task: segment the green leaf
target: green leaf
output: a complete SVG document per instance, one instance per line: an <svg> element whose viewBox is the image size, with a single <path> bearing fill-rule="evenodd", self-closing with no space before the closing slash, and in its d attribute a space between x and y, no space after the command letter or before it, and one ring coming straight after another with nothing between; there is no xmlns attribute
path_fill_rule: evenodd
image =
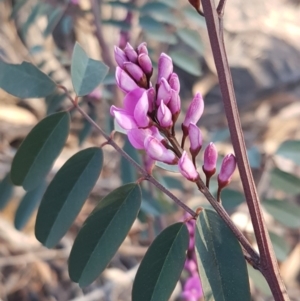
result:
<svg viewBox="0 0 300 301"><path fill-rule="evenodd" d="M166 27L161 23L157 21L153 18L149 16L141 16L139 20L139 23L149 38L162 42L170 44L175 44L177 43L177 39L175 35L167 31Z"/></svg>
<svg viewBox="0 0 300 301"><path fill-rule="evenodd" d="M48 18L48 23L46 28L43 33L44 37L46 37L50 34L51 34L62 17L65 11L65 9L61 7L57 7L52 11L51 12Z"/></svg>
<svg viewBox="0 0 300 301"><path fill-rule="evenodd" d="M231 211L238 206L243 203L245 199L244 195L240 192L235 190L229 189L223 189L221 193L222 204L225 210L227 211Z"/></svg>
<svg viewBox="0 0 300 301"><path fill-rule="evenodd" d="M250 301L251 297L246 263L241 247L237 239L232 232L220 217L214 211L208 210L203 210L200 214L196 224L195 237L195 248L198 265L204 296L206 301L230 301L237 300Z"/></svg>
<svg viewBox="0 0 300 301"><path fill-rule="evenodd" d="M265 279L261 272L253 268L251 265L247 264L248 273L256 288L257 288L266 296L272 296L272 294L268 284Z"/></svg>
<svg viewBox="0 0 300 301"><path fill-rule="evenodd" d="M17 97L22 98L34 98L45 97L51 94L56 89L56 85L47 75L42 72L36 67L30 63L26 62L22 62L21 64L10 64L0 61L0 87L8 93Z"/></svg>
<svg viewBox="0 0 300 301"><path fill-rule="evenodd" d="M168 301L170 296L174 289L182 271L186 257L186 253L189 243L189 234L186 225L183 223L177 223L170 226L160 233L150 246L143 259L138 270L133 284L132 295L132 301Z"/></svg>
<svg viewBox="0 0 300 301"><path fill-rule="evenodd" d="M102 20L102 24L105 25L110 25L123 30L124 31L129 31L131 29L131 25L127 22L122 20L106 19L108 20Z"/></svg>
<svg viewBox="0 0 300 301"><path fill-rule="evenodd" d="M300 140L290 140L283 142L279 147L276 152L276 154L280 156L291 160L298 165L300 165Z"/></svg>
<svg viewBox="0 0 300 301"><path fill-rule="evenodd" d="M203 28L203 27L205 28L206 27L205 18L199 15L195 9L190 5L187 6L182 9L183 16L184 15L187 20L192 22L196 25Z"/></svg>
<svg viewBox="0 0 300 301"><path fill-rule="evenodd" d="M286 242L284 238L272 232L269 232L270 238L275 252L276 258L280 261L284 261L287 257L290 251L290 247L289 246Z"/></svg>
<svg viewBox="0 0 300 301"><path fill-rule="evenodd" d="M60 153L64 146L68 136L70 123L70 118L68 112L60 112L47 117L38 123L29 133L19 148L13 160L11 170L11 179L13 183L18 186L23 186L24 189L28 191L33 189L38 186L50 170L55 160Z"/></svg>
<svg viewBox="0 0 300 301"><path fill-rule="evenodd" d="M72 280L79 283L81 287L86 286L93 282L103 271L118 249L125 238L137 216L141 203L141 192L138 185L131 183L118 188L109 194L100 202L87 219L78 234L72 248L69 260L69 273Z"/></svg>
<svg viewBox="0 0 300 301"><path fill-rule="evenodd" d="M20 202L20 203L16 211L14 222L15 227L18 231L24 228L31 216L36 209L41 200L46 188L46 182L43 182L43 183L33 190L30 191L26 193Z"/></svg>
<svg viewBox="0 0 300 301"><path fill-rule="evenodd" d="M191 55L184 51L180 50L173 50L175 51L171 51L169 55L170 55L172 59L174 64L188 73L189 73L195 76L200 76L202 73L200 66L200 64L199 59L191 56Z"/></svg>
<svg viewBox="0 0 300 301"><path fill-rule="evenodd" d="M140 12L141 13L145 14L154 13L160 11L164 12L168 12L170 11L170 7L167 5L161 2L147 2L139 8Z"/></svg>
<svg viewBox="0 0 300 301"><path fill-rule="evenodd" d="M198 54L202 54L204 50L204 46L202 41L201 40L200 35L198 31L186 28L182 28L184 29L178 29L176 33L182 41L196 51Z"/></svg>
<svg viewBox="0 0 300 301"><path fill-rule="evenodd" d="M136 170L131 163L122 156L120 164L120 168L122 183L125 184L136 181L137 179L137 174ZM127 137L126 135L124 138L125 139L125 143L123 149L129 156L139 163L140 163L139 155L138 154L136 149L132 146Z"/></svg>
<svg viewBox="0 0 300 301"><path fill-rule="evenodd" d="M300 193L300 179L294 175L283 171L277 168L276 168L271 171L271 177L270 181L272 186L276 189L281 190L288 194L295 195Z"/></svg>
<svg viewBox="0 0 300 301"><path fill-rule="evenodd" d="M267 199L262 202L263 207L269 214L273 216L274 219L286 226L290 228L294 228L296 229L300 227L300 206L298 206L294 204L287 201L283 201L275 199Z"/></svg>
<svg viewBox="0 0 300 301"><path fill-rule="evenodd" d="M137 9L136 7L133 3L129 2L113 1L106 1L108 2L103 2L104 5L109 5L113 7L120 7L124 8L129 11L135 10Z"/></svg>
<svg viewBox="0 0 300 301"><path fill-rule="evenodd" d="M10 174L8 173L2 180L0 183L0 210L4 209L7 204L11 198L12 196L14 187L11 182L10 178Z"/></svg>
<svg viewBox="0 0 300 301"><path fill-rule="evenodd" d="M71 70L71 74L73 86L78 97L79 96L83 96L88 94L94 90L102 81L105 77L108 71L108 67L100 61L94 60L89 58L81 46L76 42L74 49L72 57Z"/></svg>
<svg viewBox="0 0 300 301"><path fill-rule="evenodd" d="M40 242L49 248L54 246L65 234L75 219L95 184L100 174L103 161L102 149L96 147L92 147L81 151L77 153L69 159L57 173L45 192L40 206L38 211L35 228L35 235Z"/></svg>
<svg viewBox="0 0 300 301"><path fill-rule="evenodd" d="M66 94L61 94L55 93L46 97L45 100L47 107L47 115L52 114L60 107L61 103L65 100L66 96Z"/></svg>
<svg viewBox="0 0 300 301"><path fill-rule="evenodd" d="M260 168L261 164L261 154L256 146L250 147L252 148L247 149L247 153L249 161L251 168L255 168L256 169Z"/></svg>

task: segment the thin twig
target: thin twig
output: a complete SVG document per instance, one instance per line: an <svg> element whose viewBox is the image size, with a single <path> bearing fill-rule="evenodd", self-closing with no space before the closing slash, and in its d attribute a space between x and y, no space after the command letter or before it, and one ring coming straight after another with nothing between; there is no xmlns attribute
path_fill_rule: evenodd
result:
<svg viewBox="0 0 300 301"><path fill-rule="evenodd" d="M195 211L194 211L178 199L178 198L162 185L153 177L141 166L126 153L123 149L119 147L117 143L107 134L79 105L75 103L75 101L68 92L67 88L59 84L58 87L64 90L68 97L76 108L86 120L96 128L108 142L106 143L110 145L127 160L140 172L145 179L150 182L168 196L179 206L195 218L197 215Z"/></svg>
<svg viewBox="0 0 300 301"><path fill-rule="evenodd" d="M266 278L274 297L276 301L285 301L289 300L284 284L279 274L279 270L275 256L266 227L263 217L259 199L248 160L244 139L233 86L231 74L222 37L220 34L220 23L218 13L216 9L214 0L202 0L202 4L205 16L208 32L219 80L221 92L233 146L237 160L237 162L252 222L261 258L261 271Z"/></svg>

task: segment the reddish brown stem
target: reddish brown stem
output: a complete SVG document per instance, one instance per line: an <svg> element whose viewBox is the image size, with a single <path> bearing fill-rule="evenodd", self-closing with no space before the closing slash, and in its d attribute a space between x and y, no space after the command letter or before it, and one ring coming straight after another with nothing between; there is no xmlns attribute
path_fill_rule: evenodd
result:
<svg viewBox="0 0 300 301"><path fill-rule="evenodd" d="M232 142L235 153L243 187L249 210L261 258L261 270L269 285L276 301L285 301L289 300L284 284L280 276L278 266L263 217L257 192L248 160L241 124L236 102L235 94L230 70L222 37L220 35L220 23L218 14L214 0L202 0L202 4L206 21L210 41L213 55L217 71L226 115L229 127ZM223 4L221 11L225 10Z"/></svg>

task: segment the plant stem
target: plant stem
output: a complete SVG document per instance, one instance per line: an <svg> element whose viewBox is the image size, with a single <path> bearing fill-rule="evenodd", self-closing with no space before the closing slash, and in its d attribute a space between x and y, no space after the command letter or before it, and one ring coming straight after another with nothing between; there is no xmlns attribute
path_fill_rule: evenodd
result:
<svg viewBox="0 0 300 301"><path fill-rule="evenodd" d="M85 119L97 129L107 141L106 145L107 144L111 145L111 146L127 160L141 173L145 180L150 182L168 196L179 206L196 219L197 215L195 211L194 211L182 202L173 194L161 184L152 176L141 166L135 161L120 147L118 145L93 119L84 111L72 97L69 93L66 87L62 86L63 85L58 85L58 87L64 90L68 98Z"/></svg>
<svg viewBox="0 0 300 301"><path fill-rule="evenodd" d="M259 199L248 160L244 139L233 86L231 74L226 54L224 43L220 33L220 27L222 27L222 20L220 22L219 17L222 19L222 15L218 16L214 0L202 0L202 4L214 59L218 75L220 87L232 142L235 153L243 187L249 210L261 258L260 269L262 273L265 277L276 301L285 301L289 300L284 284L280 276L278 266L263 217ZM222 12L224 9L225 0L221 10Z"/></svg>
<svg viewBox="0 0 300 301"><path fill-rule="evenodd" d="M209 190L201 178L199 177L196 184L200 192L202 192L205 197L223 220L232 231L243 247L248 253L249 257L256 267L260 267L260 257L256 251L253 248L247 239L241 231L237 227L233 222L230 217L226 211L222 206L214 197ZM179 158L181 157L183 150L174 136L167 136L175 151L175 152Z"/></svg>

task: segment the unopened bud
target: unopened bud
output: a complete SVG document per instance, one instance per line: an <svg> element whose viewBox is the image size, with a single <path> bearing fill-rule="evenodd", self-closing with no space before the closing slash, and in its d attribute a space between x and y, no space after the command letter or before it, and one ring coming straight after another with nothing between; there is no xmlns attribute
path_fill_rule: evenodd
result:
<svg viewBox="0 0 300 301"><path fill-rule="evenodd" d="M115 46L114 49L114 53L115 59L119 67L123 68L123 65L124 63L129 61L124 51L119 48L120 47Z"/></svg>
<svg viewBox="0 0 300 301"><path fill-rule="evenodd" d="M171 74L172 74L173 70L173 63L171 57L170 57L164 53L163 52L160 56L158 63L158 78L157 82L160 83L161 79L164 78L168 81Z"/></svg>
<svg viewBox="0 0 300 301"><path fill-rule="evenodd" d="M192 155L192 157L196 157L200 151L202 146L202 135L200 130L196 124L190 123L188 130L190 142L190 151Z"/></svg>
<svg viewBox="0 0 300 301"><path fill-rule="evenodd" d="M180 84L178 76L176 73L172 73L169 80L169 84L171 88L171 89L175 90L178 94L180 91Z"/></svg>
<svg viewBox="0 0 300 301"><path fill-rule="evenodd" d="M192 123L196 124L202 115L203 114L204 106L204 102L202 97L200 93L197 93L193 99L187 111L184 121L182 125L182 128L184 135L188 136L188 127L190 123Z"/></svg>
<svg viewBox="0 0 300 301"><path fill-rule="evenodd" d="M155 104L156 96L155 90L152 86L151 88L147 90L148 98L149 106L148 111L149 113L153 112L155 108Z"/></svg>
<svg viewBox="0 0 300 301"><path fill-rule="evenodd" d="M126 62L123 64L124 68L136 82L140 87L147 88L147 79L145 74L141 68L137 65L133 63L129 62Z"/></svg>
<svg viewBox="0 0 300 301"><path fill-rule="evenodd" d="M152 77L151 76L153 72L153 70L152 63L150 57L146 54L143 53L138 56L138 62L140 66L145 73L148 77Z"/></svg>
<svg viewBox="0 0 300 301"><path fill-rule="evenodd" d="M209 178L214 174L216 170L216 166L218 155L218 153L214 143L211 142L206 148L204 152L204 159L203 170L207 178Z"/></svg>
<svg viewBox="0 0 300 301"><path fill-rule="evenodd" d="M179 94L174 90L171 89L171 98L168 104L168 106L172 114L172 118L174 124L175 123L180 113L181 107L181 102Z"/></svg>
<svg viewBox="0 0 300 301"><path fill-rule="evenodd" d="M160 106L161 100L163 100L165 104L168 104L170 100L171 96L171 89L166 79L164 78L162 78L158 88L157 94L157 98L156 102L158 106L159 104Z"/></svg>
<svg viewBox="0 0 300 301"><path fill-rule="evenodd" d="M225 156L222 162L220 171L218 176L218 180L219 188L223 188L228 185L234 172L236 168L236 159L234 155L232 154L230 154Z"/></svg>
<svg viewBox="0 0 300 301"><path fill-rule="evenodd" d="M178 165L180 173L187 179L191 181L196 181L199 177L199 175L193 163L188 156L186 152L187 151L183 151L181 158L179 160Z"/></svg>
<svg viewBox="0 0 300 301"><path fill-rule="evenodd" d="M132 46L128 43L127 42L126 48L125 46L124 51L126 55L130 62L135 63L137 63L138 55L137 53Z"/></svg>
<svg viewBox="0 0 300 301"><path fill-rule="evenodd" d="M162 99L159 107L157 111L157 120L158 120L161 127L165 128L169 128L173 125L172 118L172 114L168 107L164 104L163 100Z"/></svg>
<svg viewBox="0 0 300 301"><path fill-rule="evenodd" d="M147 43L145 42L141 43L137 48L137 51L139 55L142 54L146 54L148 55Z"/></svg>

